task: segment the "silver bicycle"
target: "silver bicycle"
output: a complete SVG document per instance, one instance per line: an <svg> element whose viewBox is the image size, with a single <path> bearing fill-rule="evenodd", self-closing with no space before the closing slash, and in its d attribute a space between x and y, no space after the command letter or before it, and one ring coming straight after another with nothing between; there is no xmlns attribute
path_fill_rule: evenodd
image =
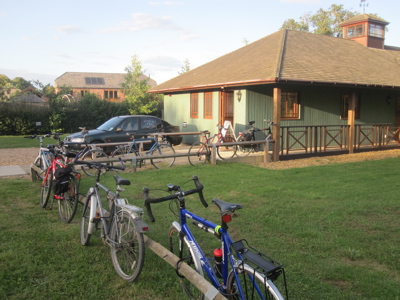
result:
<svg viewBox="0 0 400 300"><path fill-rule="evenodd" d="M101 236L104 242L110 246L111 256L114 268L119 276L130 282L134 281L140 274L143 267L145 254L143 233L148 231L149 227L142 219L143 209L128 203L127 199L120 198L120 192L124 191L123 186L130 185L130 181L114 174L115 182L117 186L115 193L100 183L100 175L104 172L112 170L124 170L124 167L117 167L99 163L84 161L79 161L77 157L76 163L86 164L87 167L96 170L96 182L88 191L84 205L81 226L80 238L83 245L88 245L91 237L97 230L101 230ZM100 188L107 193L108 211L103 207L99 193Z"/></svg>

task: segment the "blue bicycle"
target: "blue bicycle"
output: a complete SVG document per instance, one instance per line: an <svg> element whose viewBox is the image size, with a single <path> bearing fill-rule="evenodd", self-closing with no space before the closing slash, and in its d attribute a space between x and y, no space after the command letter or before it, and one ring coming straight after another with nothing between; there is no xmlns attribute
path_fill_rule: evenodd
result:
<svg viewBox="0 0 400 300"><path fill-rule="evenodd" d="M145 160L136 159L137 157L142 156L149 156L151 157L150 161L153 166L158 169L172 166L175 161L175 151L171 145L164 139L160 143L157 136L149 138L133 138L131 144L127 145L119 146L113 153L112 158L122 158L124 161L129 162L127 158L140 167L145 164ZM150 149L146 151L141 151L146 147ZM150 148L146 146L151 145Z"/></svg>
<svg viewBox="0 0 400 300"><path fill-rule="evenodd" d="M203 185L199 181L197 176L193 176L192 180L194 181L196 188L184 192L179 186L170 184L168 186L169 195L161 198L153 199L149 198L149 189L144 187L145 206L151 222L155 221L151 208L151 203L158 203L170 200L175 200L179 208L178 218L180 222L173 222L169 232L169 243L170 251L180 258L175 270L179 277L179 281L185 293L192 299L204 299L204 297L211 299L219 292L229 299L284 299L276 284L279 281L281 288L285 290L286 298L288 297L285 273L281 264L249 246L246 240L233 241L228 233L228 224L232 219L232 215L236 210L241 209L243 205L225 202L215 198L211 201L219 208L221 216L221 224L217 225L187 210L185 206L185 196L198 193L202 204L206 207L208 206L202 194ZM187 223L187 219L192 220L194 225L213 235L221 241L221 248L214 249L214 257L207 257L197 242ZM214 292L210 291L203 294L189 281L179 273L179 266L180 262L185 262L202 276L206 276L215 288ZM279 276L283 280L277 280Z"/></svg>

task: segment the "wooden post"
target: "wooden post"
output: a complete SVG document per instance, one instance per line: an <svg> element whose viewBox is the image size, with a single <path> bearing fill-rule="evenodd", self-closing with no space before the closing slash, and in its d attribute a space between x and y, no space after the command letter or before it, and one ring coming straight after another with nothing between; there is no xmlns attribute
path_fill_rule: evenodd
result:
<svg viewBox="0 0 400 300"><path fill-rule="evenodd" d="M273 97L273 103L274 107L273 120L276 126L274 126L273 131L273 136L274 144L272 157L272 161L279 161L280 140L280 131L281 109L281 89L279 88L274 88Z"/></svg>
<svg viewBox="0 0 400 300"><path fill-rule="evenodd" d="M217 151L216 144L214 143L212 144L211 159L211 163L212 165L216 165L216 155Z"/></svg>
<svg viewBox="0 0 400 300"><path fill-rule="evenodd" d="M348 111L348 115L349 135L349 153L354 153L355 135L355 118L356 102L357 96L356 92L353 92L349 100Z"/></svg>
<svg viewBox="0 0 400 300"><path fill-rule="evenodd" d="M206 297L206 299L210 299L221 300L226 299L223 295L219 293L217 289L213 286L193 269L183 262L179 263L179 273L181 274L199 289ZM161 245L152 240L149 237L145 236L144 237L146 247L150 249L156 254L163 259L170 265L175 268L179 260L180 259Z"/></svg>

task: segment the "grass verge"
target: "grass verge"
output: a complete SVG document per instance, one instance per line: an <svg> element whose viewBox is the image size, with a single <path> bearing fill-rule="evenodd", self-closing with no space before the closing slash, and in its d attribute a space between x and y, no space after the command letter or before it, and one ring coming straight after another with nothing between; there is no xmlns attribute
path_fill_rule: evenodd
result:
<svg viewBox="0 0 400 300"><path fill-rule="evenodd" d="M142 189L145 185L151 189L165 189L167 183L182 184L196 174L205 187L204 194L209 204L209 208L204 208L195 196L188 196L188 209L218 223L218 211L210 202L214 198L243 204L244 208L238 211L230 226L231 234L235 239L246 238L252 246L283 263L287 274L290 299L400 299L400 228L399 224L400 206L397 193L399 159L382 160L283 170L269 170L241 164L220 164L216 166L176 166L163 170L150 169L136 173L125 172L118 174L131 180L132 184L123 194L132 204L143 206ZM94 234L88 247L81 246L79 239L80 221L79 212L71 224L65 224L58 220L57 211L44 211L39 208L40 183L21 179L2 179L0 186L0 299L41 299L46 298L69 299L94 299L100 297L114 299L186 299L176 280L175 271L147 248L144 269L138 281L129 284L120 279L114 271L107 246L103 245L98 233ZM175 217L170 211L168 202L152 206L156 222L151 224L150 238L166 246L168 229ZM217 240L201 235L201 231L194 231L210 253L218 245ZM93 182L93 178L82 177L81 190L84 194ZM114 187L111 171L102 178L102 183L109 187ZM158 191L151 191L153 196L165 195ZM143 218L149 222L147 215Z"/></svg>

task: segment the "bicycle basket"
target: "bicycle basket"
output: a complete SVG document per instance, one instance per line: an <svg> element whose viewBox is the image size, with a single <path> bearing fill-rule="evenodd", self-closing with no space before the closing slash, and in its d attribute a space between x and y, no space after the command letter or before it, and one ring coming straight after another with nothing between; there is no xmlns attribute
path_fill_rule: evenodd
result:
<svg viewBox="0 0 400 300"><path fill-rule="evenodd" d="M69 185L69 181L72 170L72 168L70 167L66 167L64 168L57 168L55 172L54 173L55 181L53 181L53 187L54 195L59 195L68 191Z"/></svg>

